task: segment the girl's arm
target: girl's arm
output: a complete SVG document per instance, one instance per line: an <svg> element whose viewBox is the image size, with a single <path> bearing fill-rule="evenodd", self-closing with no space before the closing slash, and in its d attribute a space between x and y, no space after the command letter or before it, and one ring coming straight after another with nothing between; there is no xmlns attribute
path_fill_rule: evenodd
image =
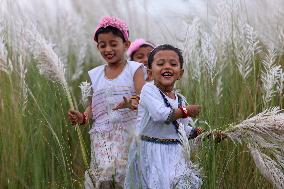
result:
<svg viewBox="0 0 284 189"><path fill-rule="evenodd" d="M184 107L186 109L184 110L180 109L182 108L174 109L173 117L173 120L179 119L181 118L192 117L194 118L199 115L201 107L200 105L188 105Z"/></svg>
<svg viewBox="0 0 284 189"><path fill-rule="evenodd" d="M142 88L143 87L145 83L144 76L144 72L142 67L141 67L137 69L135 73L133 78L134 82L134 84L136 95L140 95Z"/></svg>
<svg viewBox="0 0 284 189"><path fill-rule="evenodd" d="M136 95L137 96L133 98L132 96L131 100L131 109L137 109L139 103L141 90L145 83L144 76L144 72L142 67L141 67L139 68L138 68L134 75L134 84Z"/></svg>
<svg viewBox="0 0 284 189"><path fill-rule="evenodd" d="M155 121L165 121L169 122L182 118L189 117L195 117L199 114L201 106L197 105L191 105L185 106L182 110L181 108L171 109L170 107L166 107L165 103L164 102L161 98L161 94L157 92L154 86L152 85L146 85L143 89L141 95L141 104L148 110L150 115L153 119Z"/></svg>
<svg viewBox="0 0 284 189"><path fill-rule="evenodd" d="M135 91L136 95L135 97L128 97L130 98L123 97L123 101L116 105L113 109L114 110L122 109L127 108L131 109L132 110L136 110L139 103L140 96L139 98L139 96L141 92L142 88L143 87L145 83L144 76L144 72L142 67L141 67L136 70L136 71L133 78Z"/></svg>
<svg viewBox="0 0 284 189"><path fill-rule="evenodd" d="M68 115L69 120L70 120L72 125L74 125L78 124L83 125L89 122L89 121L92 117L92 112L91 105L92 104L88 105L84 112L80 112L75 110L69 110Z"/></svg>

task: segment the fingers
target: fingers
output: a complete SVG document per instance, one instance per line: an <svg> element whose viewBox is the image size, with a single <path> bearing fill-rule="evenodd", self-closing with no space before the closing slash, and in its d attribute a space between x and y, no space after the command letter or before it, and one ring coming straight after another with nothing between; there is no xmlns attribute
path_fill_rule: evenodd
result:
<svg viewBox="0 0 284 189"><path fill-rule="evenodd" d="M203 129L199 127L197 128L196 129L197 135L200 135L203 131Z"/></svg>
<svg viewBox="0 0 284 189"><path fill-rule="evenodd" d="M201 106L199 105L188 105L187 107L189 115L189 116L194 118L199 115L201 108Z"/></svg>
<svg viewBox="0 0 284 189"><path fill-rule="evenodd" d="M123 101L117 104L112 110L124 109L125 108L130 108L129 103L130 105L130 100L129 102L127 98L123 96Z"/></svg>
<svg viewBox="0 0 284 189"><path fill-rule="evenodd" d="M111 109L115 111L116 110L127 108L131 109L132 110L137 110L138 108L138 102L136 100L128 99L127 97L123 96L123 101L119 103L113 108Z"/></svg>
<svg viewBox="0 0 284 189"><path fill-rule="evenodd" d="M228 137L227 136L225 133L224 133L220 131L218 134L220 139L222 140Z"/></svg>
<svg viewBox="0 0 284 189"><path fill-rule="evenodd" d="M215 134L214 132L215 140L218 144L219 143L226 138L227 138L227 135L221 131L217 131Z"/></svg>
<svg viewBox="0 0 284 189"><path fill-rule="evenodd" d="M128 100L124 95L123 97L124 103L127 104L130 100L128 102Z"/></svg>
<svg viewBox="0 0 284 189"><path fill-rule="evenodd" d="M123 98L123 102L121 102L115 106L112 110L116 110L121 109L128 108L132 110L137 110L138 106L138 102L136 100L128 99L128 98L124 96Z"/></svg>
<svg viewBox="0 0 284 189"><path fill-rule="evenodd" d="M72 110L71 109L68 113L68 116L74 116L76 113L76 111Z"/></svg>
<svg viewBox="0 0 284 189"><path fill-rule="evenodd" d="M138 108L138 106L136 105L131 105L131 108L129 109L133 110L137 110Z"/></svg>
<svg viewBox="0 0 284 189"><path fill-rule="evenodd" d="M79 119L78 116L78 112L74 110L70 110L68 113L68 118L70 121L72 125L76 125L77 124Z"/></svg>
<svg viewBox="0 0 284 189"><path fill-rule="evenodd" d="M115 110L122 109L124 105L124 102L121 102L115 106L112 110Z"/></svg>
<svg viewBox="0 0 284 189"><path fill-rule="evenodd" d="M227 138L227 137L226 133L223 132L219 130L215 131L213 131L209 133L204 136L204 139L211 139L209 138L215 139L213 140L217 143L219 143Z"/></svg>

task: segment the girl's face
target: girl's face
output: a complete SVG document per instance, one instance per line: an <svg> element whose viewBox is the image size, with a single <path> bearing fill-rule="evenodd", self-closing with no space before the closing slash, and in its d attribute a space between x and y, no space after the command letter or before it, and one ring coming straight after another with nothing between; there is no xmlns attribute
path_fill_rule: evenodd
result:
<svg viewBox="0 0 284 189"><path fill-rule="evenodd" d="M182 68L181 70L181 65L179 59L179 57L177 53L171 50L159 50L154 56L153 62L152 63L152 67L149 71L150 76L153 78L155 83L160 86L167 88L171 88L173 87L176 80L181 78L182 75L184 70Z"/></svg>
<svg viewBox="0 0 284 189"><path fill-rule="evenodd" d="M142 47L138 48L138 50L134 52L133 57L133 61L140 62L138 63L143 63L144 65L144 66L148 67L147 61L148 63L148 57L150 53L153 49L153 47L148 46L146 47Z"/></svg>
<svg viewBox="0 0 284 189"><path fill-rule="evenodd" d="M100 52L102 56L107 62L108 64L112 64L123 63L125 59L125 55L124 57L125 52L129 46L130 45L130 41L124 42L123 43L123 39L115 35L111 32L107 33L102 33L98 35L98 40L97 47Z"/></svg>

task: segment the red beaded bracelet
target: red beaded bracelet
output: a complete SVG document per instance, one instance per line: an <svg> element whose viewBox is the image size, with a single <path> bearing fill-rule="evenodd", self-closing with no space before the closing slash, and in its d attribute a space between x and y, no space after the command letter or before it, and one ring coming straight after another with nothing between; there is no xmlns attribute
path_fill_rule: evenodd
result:
<svg viewBox="0 0 284 189"><path fill-rule="evenodd" d="M179 109L182 111L183 117L184 118L190 117L189 116L187 109L185 107L179 106Z"/></svg>
<svg viewBox="0 0 284 189"><path fill-rule="evenodd" d="M83 116L83 120L81 124L79 125L85 125L87 122L87 116L86 112L81 112L82 116Z"/></svg>

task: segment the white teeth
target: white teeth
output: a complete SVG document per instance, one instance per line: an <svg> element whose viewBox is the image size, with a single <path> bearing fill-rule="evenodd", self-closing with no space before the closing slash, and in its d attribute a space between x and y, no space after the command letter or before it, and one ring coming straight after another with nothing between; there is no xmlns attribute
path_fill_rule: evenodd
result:
<svg viewBox="0 0 284 189"><path fill-rule="evenodd" d="M166 72L161 75L163 76L172 76L172 74L168 72Z"/></svg>

